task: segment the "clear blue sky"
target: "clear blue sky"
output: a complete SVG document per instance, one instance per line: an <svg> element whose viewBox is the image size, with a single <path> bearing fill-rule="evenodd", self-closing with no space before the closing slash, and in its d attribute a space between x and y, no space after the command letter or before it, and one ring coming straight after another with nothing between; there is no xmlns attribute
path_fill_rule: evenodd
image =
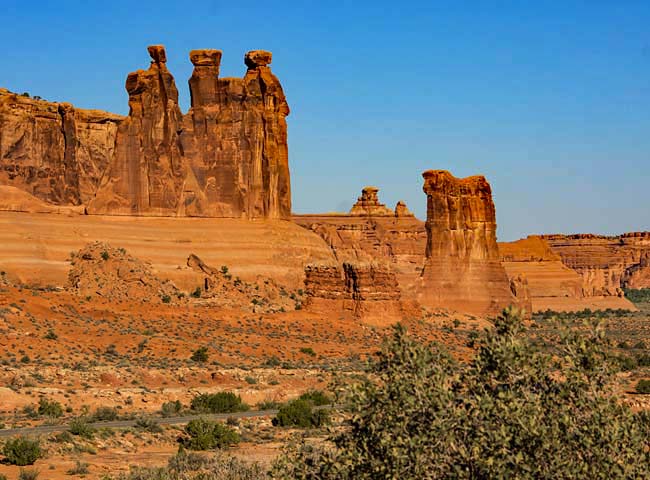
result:
<svg viewBox="0 0 650 480"><path fill-rule="evenodd" d="M80 107L128 112L124 81L128 72L148 66L147 44L161 43L167 46L168 65L177 80L184 112L188 106L189 50L196 48L223 49L222 76L243 76L243 54L249 49L268 49L274 53L273 70L282 82L292 110L289 120L289 141L294 211L317 212L348 209L365 184L381 187L380 197L391 206L401 198L423 219L426 213L420 173L427 168L444 168L459 176L483 173L493 186L501 240L544 232L587 232L610 233L650 229L650 0L521 1L331 1L262 2L206 1L30 1L3 0L0 12L0 86L57 101L69 101Z"/></svg>

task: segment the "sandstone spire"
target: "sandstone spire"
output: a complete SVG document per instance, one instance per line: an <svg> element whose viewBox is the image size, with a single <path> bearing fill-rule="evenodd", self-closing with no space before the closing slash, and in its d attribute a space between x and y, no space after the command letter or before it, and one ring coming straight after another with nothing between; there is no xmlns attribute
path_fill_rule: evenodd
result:
<svg viewBox="0 0 650 480"><path fill-rule="evenodd" d="M423 189L427 196L427 238L425 266L422 277L421 302L429 307L442 307L475 314L494 313L514 302L506 272L501 264L496 239L496 216L489 183L482 175L459 179L444 170L428 170L423 173L424 181Z"/></svg>

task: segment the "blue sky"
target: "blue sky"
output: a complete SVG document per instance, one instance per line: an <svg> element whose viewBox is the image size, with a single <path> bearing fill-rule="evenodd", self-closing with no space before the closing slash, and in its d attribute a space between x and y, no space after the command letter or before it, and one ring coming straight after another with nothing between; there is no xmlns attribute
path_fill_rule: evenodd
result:
<svg viewBox="0 0 650 480"><path fill-rule="evenodd" d="M147 44L162 43L167 47L168 65L176 79L184 112L190 103L187 82L192 70L187 54L194 48L222 48L222 76L244 75L243 54L250 49L268 49L274 53L273 70L282 82L292 111L288 121L294 211L302 213L348 209L364 185L378 185L382 200L391 206L401 198L423 219L427 200L421 190L421 171L432 168L448 169L458 177L481 173L492 183L501 240L515 239L530 233L571 232L616 233L650 228L650 1L433 1L267 2L200 1L27 1L3 0L0 12L0 86L57 101L68 101L80 107L128 113L124 82L128 72L148 66Z"/></svg>

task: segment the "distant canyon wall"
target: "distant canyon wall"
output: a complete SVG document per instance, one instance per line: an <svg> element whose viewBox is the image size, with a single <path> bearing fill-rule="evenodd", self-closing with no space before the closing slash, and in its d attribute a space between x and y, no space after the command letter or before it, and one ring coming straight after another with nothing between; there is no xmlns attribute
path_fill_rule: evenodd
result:
<svg viewBox="0 0 650 480"><path fill-rule="evenodd" d="M195 69L189 81L192 103L188 113L183 116L178 104L178 93L173 76L166 67L166 54L163 46L150 46L149 51L152 60L148 69L129 73L126 82L130 111L127 118L100 111L76 109L69 104L48 102L0 90L0 184L16 187L51 205L85 205L90 214L267 218L290 218L291 198L286 119L289 109L280 83L270 70L271 52L249 51L245 57L247 72L243 78L219 78L221 50L194 50L189 55Z"/></svg>

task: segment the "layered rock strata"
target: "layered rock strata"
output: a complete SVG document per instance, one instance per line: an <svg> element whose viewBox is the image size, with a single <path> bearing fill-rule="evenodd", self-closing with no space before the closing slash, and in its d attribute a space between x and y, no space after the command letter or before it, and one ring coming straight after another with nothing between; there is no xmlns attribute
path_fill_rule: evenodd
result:
<svg viewBox="0 0 650 480"><path fill-rule="evenodd" d="M395 212L383 204L379 202L378 195L379 188L372 186L367 186L362 189L362 193L350 210L349 214L355 216L393 216Z"/></svg>
<svg viewBox="0 0 650 480"><path fill-rule="evenodd" d="M634 232L615 236L602 236L590 234L558 235L545 235L541 237L548 242L551 249L560 256L564 264L581 275L583 282L583 296L623 296L623 288L650 288L650 232Z"/></svg>
<svg viewBox="0 0 650 480"><path fill-rule="evenodd" d="M484 177L476 176L460 179L443 170L430 170L423 173L424 181L423 189L427 197L427 219L426 223L427 241L425 253L426 257L418 299L425 306L435 308L445 308L472 314L494 314L516 301L510 289L510 283L500 260L496 239L496 215L490 185Z"/></svg>
<svg viewBox="0 0 650 480"><path fill-rule="evenodd" d="M357 263L345 262L341 265L310 265L305 268L305 290L307 297L306 304L308 308L319 311L350 313L355 317L374 323L381 323L399 321L402 311L401 294L395 273L389 266L376 263Z"/></svg>
<svg viewBox="0 0 650 480"><path fill-rule="evenodd" d="M260 50L248 52L244 59L247 70L243 78L219 78L221 50L194 50L189 54L194 70L190 79L191 109L185 116L180 111L174 78L167 68L165 47L155 45L148 48L152 60L148 69L129 73L125 85L129 98L129 114L126 118L102 112L78 110L68 104L42 102L0 90L0 184L16 187L52 205L86 205L90 214L166 216L188 216L289 219L291 214L291 200L286 118L289 108L280 83L270 69L272 53Z"/></svg>
<svg viewBox="0 0 650 480"><path fill-rule="evenodd" d="M13 93L0 88L0 184L15 187L47 203L60 206L85 204L94 196L101 179L114 152L117 128L123 117L102 111L77 109L67 103L50 102Z"/></svg>

